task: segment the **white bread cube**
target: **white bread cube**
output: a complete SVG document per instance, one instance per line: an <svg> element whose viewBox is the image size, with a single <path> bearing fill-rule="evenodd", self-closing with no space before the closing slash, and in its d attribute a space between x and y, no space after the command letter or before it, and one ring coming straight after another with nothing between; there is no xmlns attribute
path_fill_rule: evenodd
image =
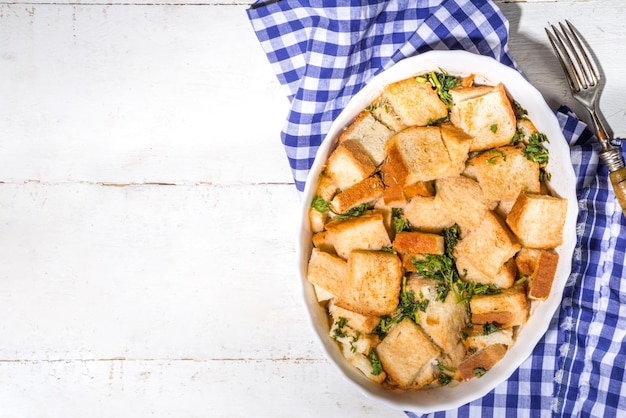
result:
<svg viewBox="0 0 626 418"><path fill-rule="evenodd" d="M322 251L314 247L308 264L307 275L307 280L314 285L318 294L318 299L324 299L326 294L330 294L334 295L338 287L348 279L348 266L346 261L336 256Z"/></svg>
<svg viewBox="0 0 626 418"><path fill-rule="evenodd" d="M503 220L489 210L485 213L484 218L478 227L460 240L454 248L453 253L457 259L464 257L471 262L474 267L486 276L490 278L495 277L502 268L505 262L512 258L521 248L515 237L506 226Z"/></svg>
<svg viewBox="0 0 626 418"><path fill-rule="evenodd" d="M545 300L549 297L555 276L559 258L559 254L552 250L544 250L523 248L517 255L515 260L521 275L528 277L528 298L535 300Z"/></svg>
<svg viewBox="0 0 626 418"><path fill-rule="evenodd" d="M463 279L468 282L491 285L501 289L505 289L511 287L515 282L517 271L516 265L513 259L507 260L501 267L497 274L492 277L484 273L474 266L472 259L467 256L462 255L456 258L456 264L457 270Z"/></svg>
<svg viewBox="0 0 626 418"><path fill-rule="evenodd" d="M443 142L449 155L451 165L454 169L453 171L455 175L463 172L470 148L473 141L473 138L462 130L449 123L439 125L439 126Z"/></svg>
<svg viewBox="0 0 626 418"><path fill-rule="evenodd" d="M457 176L436 180L436 199L441 199L440 207L444 208L450 218L459 225L464 234L477 228L483 220L487 212L495 207L497 203L485 197L480 186L476 181L464 176Z"/></svg>
<svg viewBox="0 0 626 418"><path fill-rule="evenodd" d="M334 220L326 224L326 229L330 235L330 239L334 246L335 250L340 257L347 259L351 251L358 249L371 250L379 250L383 247L387 247L391 245L391 241L387 230L384 223L383 214L377 211L372 211L361 216L344 220Z"/></svg>
<svg viewBox="0 0 626 418"><path fill-rule="evenodd" d="M492 344L466 358L459 366L459 371L463 380L469 380L476 377L480 377L483 373L488 371L503 358L507 350L507 346L503 344Z"/></svg>
<svg viewBox="0 0 626 418"><path fill-rule="evenodd" d="M356 331L363 334L371 334L380 322L380 318L375 316L368 316L357 313L341 307L331 302L328 307L329 312L335 321L339 320L341 318L345 318L347 322L347 326Z"/></svg>
<svg viewBox="0 0 626 418"><path fill-rule="evenodd" d="M450 158L441 137L440 128L435 126L427 127L416 127L414 126L400 132L393 136L386 144L389 158L398 157L397 164L403 167L397 171L407 173L405 182L401 186L419 181L429 181L441 177L450 170Z"/></svg>
<svg viewBox="0 0 626 418"><path fill-rule="evenodd" d="M339 189L344 190L368 177L375 172L376 166L356 141L350 140L345 140L338 145L329 157L326 166L326 173L332 178Z"/></svg>
<svg viewBox="0 0 626 418"><path fill-rule="evenodd" d="M387 379L387 375L384 370L379 372L381 373L375 375L372 365L368 357L369 353L365 353L355 352L350 344L341 344L342 353L348 362L362 372L365 377L376 383L381 384Z"/></svg>
<svg viewBox="0 0 626 418"><path fill-rule="evenodd" d="M385 157L385 142L395 133L380 122L368 111L364 109L339 137L339 143L343 142L347 140L352 140L358 143L366 154L371 158L375 165L380 165Z"/></svg>
<svg viewBox="0 0 626 418"><path fill-rule="evenodd" d="M475 326L465 330L466 336L463 341L465 347L468 352L473 353L481 350L490 345L497 344L502 344L508 347L512 346L514 342L513 328L502 329L486 334L484 332L482 326Z"/></svg>
<svg viewBox="0 0 626 418"><path fill-rule="evenodd" d="M431 340L421 327L408 318L404 318L401 322L394 326L375 350L380 361L390 381L390 386L402 389L417 389L430 383L438 376L437 363L440 356L440 350Z"/></svg>
<svg viewBox="0 0 626 418"><path fill-rule="evenodd" d="M500 293L491 295L474 295L470 302L470 307L472 315L471 322L475 324L482 324L495 323L499 325L503 328L510 328L524 324L528 317L530 305L526 295L525 287L522 285L515 285L510 288L502 290Z"/></svg>
<svg viewBox="0 0 626 418"><path fill-rule="evenodd" d="M398 132L407 127L414 126L425 126L433 121L447 116L448 108L439 98L437 93L429 82L421 82L412 77L387 85L380 96L373 104L373 113L376 118L393 130Z"/></svg>
<svg viewBox="0 0 626 418"><path fill-rule="evenodd" d="M507 217L506 222L524 247L546 249L555 248L563 243L563 230L566 218L567 208L567 200L565 199L544 195L530 194L522 192Z"/></svg>
<svg viewBox="0 0 626 418"><path fill-rule="evenodd" d="M337 191L338 188L333 179L323 172L320 175L315 195L320 197L329 203ZM311 207L309 210L309 218L311 230L314 233L323 231L325 223L328 217L328 213L323 213Z"/></svg>
<svg viewBox="0 0 626 418"><path fill-rule="evenodd" d="M539 193L540 189L539 172L539 164L526 158L523 151L519 148L512 146L505 146L485 151L471 158L467 163L475 168L476 177L486 198L494 200L511 199L516 199L520 192Z"/></svg>
<svg viewBox="0 0 626 418"><path fill-rule="evenodd" d="M331 209L336 213L343 213L361 204L373 202L383 195L384 185L381 179L378 175L372 175L335 195L330 204Z"/></svg>
<svg viewBox="0 0 626 418"><path fill-rule="evenodd" d="M470 150L474 151L492 148L509 144L516 131L516 118L503 84L499 84L489 89L484 86L476 87L461 87L449 90L453 101L450 113L450 119L452 123L462 129L474 138Z"/></svg>
<svg viewBox="0 0 626 418"><path fill-rule="evenodd" d="M468 321L467 312L464 304L457 302L455 297L450 293L444 301L437 300L437 281L414 276L407 278L406 287L407 292L412 291L416 301L429 300L425 311L418 311L419 324L447 358L447 365L455 367L465 355L466 350L461 340L461 331L466 325Z"/></svg>
<svg viewBox="0 0 626 418"><path fill-rule="evenodd" d="M356 250L351 252L348 261L348 279L345 284L346 289L341 294L337 294L336 305L366 316L382 316L390 313L397 307L402 279L401 260L394 254L381 251L372 251Z"/></svg>
<svg viewBox="0 0 626 418"><path fill-rule="evenodd" d="M423 258L423 254L435 254L439 255L444 253L444 239L441 235L423 232L414 231L397 233L393 242L392 247L398 254L402 261L403 268L407 271L416 271L412 262L413 258Z"/></svg>
<svg viewBox="0 0 626 418"><path fill-rule="evenodd" d="M404 210L404 215L406 219L410 224L414 228L425 232L438 233L444 229L453 226L455 221L444 208L442 199L439 199L434 196L415 196L409 201Z"/></svg>

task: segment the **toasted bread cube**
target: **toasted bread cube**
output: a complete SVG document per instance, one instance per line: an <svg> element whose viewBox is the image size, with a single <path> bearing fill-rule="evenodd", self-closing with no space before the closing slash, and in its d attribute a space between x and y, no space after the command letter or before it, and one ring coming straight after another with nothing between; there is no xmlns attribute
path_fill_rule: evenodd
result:
<svg viewBox="0 0 626 418"><path fill-rule="evenodd" d="M544 195L531 194L522 192L507 217L506 222L524 247L531 248L548 249L557 247L563 243L563 230L565 222L567 210L567 200L565 199Z"/></svg>
<svg viewBox="0 0 626 418"><path fill-rule="evenodd" d="M450 90L453 102L450 114L450 119L452 123L462 129L474 138L469 151L483 150L509 144L516 131L516 118L510 102L507 96L504 86L500 83L489 91L483 86L465 88L461 87Z"/></svg>
<svg viewBox="0 0 626 418"><path fill-rule="evenodd" d="M444 238L440 235L422 232L412 231L410 232L401 232L397 234L393 242L392 247L398 254L402 261L403 268L409 272L415 272L416 269L413 263L413 259L423 259L425 254L444 254Z"/></svg>
<svg viewBox="0 0 626 418"><path fill-rule="evenodd" d="M409 201L404 210L404 216L413 228L426 232L439 233L444 229L454 225L455 221L443 207L443 201L433 196L429 197L421 196L415 196Z"/></svg>
<svg viewBox="0 0 626 418"><path fill-rule="evenodd" d="M490 200L485 197L480 186L476 181L464 176L457 176L438 180L437 179L436 184L437 191L436 198L443 200L439 204L460 227L464 233L468 232L477 228L485 217L487 212L496 207L496 202Z"/></svg>
<svg viewBox="0 0 626 418"><path fill-rule="evenodd" d="M543 250L522 248L516 257L516 262L521 274L528 277L528 298L535 300L545 300L549 297L555 276L559 258L559 254L552 250Z"/></svg>
<svg viewBox="0 0 626 418"><path fill-rule="evenodd" d="M313 285L317 301L321 303L331 301L334 297L334 295L328 291L316 285Z"/></svg>
<svg viewBox="0 0 626 418"><path fill-rule="evenodd" d="M373 175L340 192L334 197L330 203L332 210L336 213L343 213L361 204L373 202L381 196L384 190L384 186L382 181L378 175Z"/></svg>
<svg viewBox="0 0 626 418"><path fill-rule="evenodd" d="M486 276L492 278L496 276L506 261L510 259L519 251L521 247L514 236L505 225L504 221L492 212L489 211L484 214L484 219L476 229L472 231L458 242L453 251L453 253L457 259L465 257L466 260L471 260L471 264L478 270Z"/></svg>
<svg viewBox="0 0 626 418"><path fill-rule="evenodd" d="M470 356L459 365L459 372L464 380L469 380L475 377L481 377L484 373L488 371L503 358L507 350L507 346L503 344L492 344Z"/></svg>
<svg viewBox="0 0 626 418"><path fill-rule="evenodd" d="M463 279L468 282L491 285L501 289L505 289L511 287L515 282L517 271L516 265L513 259L507 260L502 266L496 275L492 277L487 275L475 267L471 260L466 256L461 256L456 258L456 264L457 270Z"/></svg>
<svg viewBox="0 0 626 418"><path fill-rule="evenodd" d="M464 358L466 350L460 338L462 329L466 326L468 319L465 305L457 302L454 296L450 294L443 300L437 300L437 282L431 279L427 279L416 276L412 276L407 279L406 286L406 292L413 292L414 299L418 302L428 300L425 311L418 310L419 324L448 359L447 365L454 367Z"/></svg>
<svg viewBox="0 0 626 418"><path fill-rule="evenodd" d="M433 182L420 182L422 181L411 184L408 184L403 187L403 192L406 199L410 199L416 196L434 196L434 187Z"/></svg>
<svg viewBox="0 0 626 418"><path fill-rule="evenodd" d="M385 142L395 133L386 126L373 117L370 111L363 110L339 137L339 143L343 142L347 140L352 140L358 143L366 154L371 158L375 165L380 165L385 157Z"/></svg>
<svg viewBox="0 0 626 418"><path fill-rule="evenodd" d="M346 324L347 326L356 331L363 334L371 334L380 322L380 318L375 316L368 316L360 314L338 306L334 303L330 303L328 308L330 314L336 322L341 318L345 318Z"/></svg>
<svg viewBox="0 0 626 418"><path fill-rule="evenodd" d="M375 374L371 363L368 357L369 353L365 353L355 352L350 344L341 344L342 353L348 362L362 372L367 378L376 383L381 384L387 379L387 375L384 370L377 374Z"/></svg>
<svg viewBox="0 0 626 418"><path fill-rule="evenodd" d="M451 167L455 168L453 173L458 174L462 173L465 168L465 164L468 158L468 153L473 142L473 138L462 130L448 123L439 125L443 142L449 155Z"/></svg>
<svg viewBox="0 0 626 418"><path fill-rule="evenodd" d="M394 254L381 251L374 251L354 250L349 254L348 263L349 274L346 283L347 290L341 294L337 294L336 305L366 316L381 316L391 313L397 306L400 292L402 277L401 260Z"/></svg>
<svg viewBox="0 0 626 418"><path fill-rule="evenodd" d="M363 180L375 172L376 166L356 141L350 140L345 140L339 144L329 157L326 166L326 172L335 182L339 189L344 190L357 183Z"/></svg>
<svg viewBox="0 0 626 418"><path fill-rule="evenodd" d="M473 165L476 170L476 176L485 197L493 200L516 199L520 192L539 193L540 189L539 172L539 164L526 158L523 151L519 148L512 146L504 146L483 152L473 157L468 161L468 165Z"/></svg>
<svg viewBox="0 0 626 418"><path fill-rule="evenodd" d="M399 159L390 157L381 165L380 172L385 188L383 195L383 201L385 205L392 206L402 206L406 204L406 200L403 189L407 174L405 167L398 163Z"/></svg>
<svg viewBox="0 0 626 418"><path fill-rule="evenodd" d="M433 121L447 116L448 112L447 106L440 100L437 93L428 82L418 82L414 76L388 85L384 89L380 96L373 104L373 113L376 118L396 132L411 126L425 126Z"/></svg>
<svg viewBox="0 0 626 418"><path fill-rule="evenodd" d="M324 231L313 234L312 238L312 242L315 247L322 251L333 254L336 254L332 241L330 238L330 233L327 231Z"/></svg>
<svg viewBox="0 0 626 418"><path fill-rule="evenodd" d="M380 340L379 336L375 334L368 334L362 333L355 329L354 330L342 316L341 318L334 319L329 332L329 336L342 345L348 347L353 353L369 354L370 351L379 344Z"/></svg>
<svg viewBox="0 0 626 418"><path fill-rule="evenodd" d="M405 231L403 232L397 233L392 247L399 253L420 254L443 254L444 250L444 240L443 236L436 234L413 231Z"/></svg>
<svg viewBox="0 0 626 418"><path fill-rule="evenodd" d="M516 326L523 325L526 321L528 317L530 305L523 285L515 285L510 288L502 290L500 293L491 295L474 295L470 302L470 306L472 314L471 323L478 324L496 323L503 328L510 328Z"/></svg>
<svg viewBox="0 0 626 418"><path fill-rule="evenodd" d="M538 130L530 119L518 119L517 122L517 129L522 133L523 137L524 138L528 138L533 134L538 132Z"/></svg>
<svg viewBox="0 0 626 418"><path fill-rule="evenodd" d="M402 186L420 181L428 181L460 174L464 167L459 166L457 162L453 162L443 141L440 127L436 126L419 127L413 126L398 133L388 140L386 145L389 158L397 158L395 164L400 165L396 172L407 172L406 179Z"/></svg>
<svg viewBox="0 0 626 418"><path fill-rule="evenodd" d="M494 344L502 344L508 347L512 346L514 342L513 332L513 328L503 329L499 329L496 331L489 333L485 333L482 326L476 326L464 329L465 337L463 342L468 353L474 353Z"/></svg>
<svg viewBox="0 0 626 418"><path fill-rule="evenodd" d="M419 388L432 382L437 377L437 368L436 363L440 355L440 351L420 326L416 325L410 318L406 318L394 326L375 350L380 361L389 378L391 385L402 389Z"/></svg>
<svg viewBox="0 0 626 418"><path fill-rule="evenodd" d="M316 286L316 289L320 288L329 293L334 295L338 287L339 287L348 280L348 266L346 261L336 256L322 251L314 247L308 264L307 275L307 280Z"/></svg>
<svg viewBox="0 0 626 418"><path fill-rule="evenodd" d="M379 250L383 247L387 247L391 245L391 241L383 220L383 213L374 211L365 214L361 216L344 220L334 220L326 224L326 228L337 253L342 258L347 259L351 251L356 249L373 250Z"/></svg>
<svg viewBox="0 0 626 418"><path fill-rule="evenodd" d="M320 175L316 191L316 195L328 202L333 198L338 189L337 186L331 177L322 172ZM327 221L328 216L327 212L323 213L311 207L309 210L309 217L311 230L315 233L323 231L325 222Z"/></svg>

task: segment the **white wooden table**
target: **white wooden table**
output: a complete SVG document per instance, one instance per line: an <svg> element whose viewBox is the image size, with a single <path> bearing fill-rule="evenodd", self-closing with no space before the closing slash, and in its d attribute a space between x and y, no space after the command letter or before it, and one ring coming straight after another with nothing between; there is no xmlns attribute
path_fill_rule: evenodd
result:
<svg viewBox="0 0 626 418"><path fill-rule="evenodd" d="M324 357L307 323L294 266L298 198L278 135L289 105L254 35L245 12L250 2L133 0L129 1L0 1L0 362L0 417L249 417L404 416L364 397L344 381ZM625 2L599 0L498 3L511 23L511 49L523 70L553 106L563 103L574 105L542 29L547 24L567 17L583 32L602 62L608 81L601 106L615 134L626 136L626 56L620 48L626 43Z"/></svg>

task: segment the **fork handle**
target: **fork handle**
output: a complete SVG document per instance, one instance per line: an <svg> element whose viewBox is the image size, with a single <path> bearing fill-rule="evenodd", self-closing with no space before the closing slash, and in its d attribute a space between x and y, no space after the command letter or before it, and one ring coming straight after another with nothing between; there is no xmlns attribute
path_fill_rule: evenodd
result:
<svg viewBox="0 0 626 418"><path fill-rule="evenodd" d="M618 201L620 205L625 216L626 216L626 167L623 167L615 171L609 173L609 177L615 192Z"/></svg>

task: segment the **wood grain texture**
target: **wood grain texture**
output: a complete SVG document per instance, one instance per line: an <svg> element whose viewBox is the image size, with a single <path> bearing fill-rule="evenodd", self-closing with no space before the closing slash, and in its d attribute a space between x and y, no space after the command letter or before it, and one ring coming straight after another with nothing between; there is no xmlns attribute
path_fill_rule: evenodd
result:
<svg viewBox="0 0 626 418"><path fill-rule="evenodd" d="M139 0L112 2L67 0L59 1L0 2L0 237L0 332L0 416L21 417L145 416L288 417L400 417L405 415L366 398L348 384L326 360L308 324L295 271L295 237L299 203L279 136L289 105L246 18L247 2L202 0L178 2ZM560 1L497 2L511 23L511 49L520 67L553 107L565 102L577 110L543 32L544 25L567 17L580 29L600 59L608 82L601 102L603 113L616 134L626 135L624 67L626 60L613 46L626 42L622 2Z"/></svg>

